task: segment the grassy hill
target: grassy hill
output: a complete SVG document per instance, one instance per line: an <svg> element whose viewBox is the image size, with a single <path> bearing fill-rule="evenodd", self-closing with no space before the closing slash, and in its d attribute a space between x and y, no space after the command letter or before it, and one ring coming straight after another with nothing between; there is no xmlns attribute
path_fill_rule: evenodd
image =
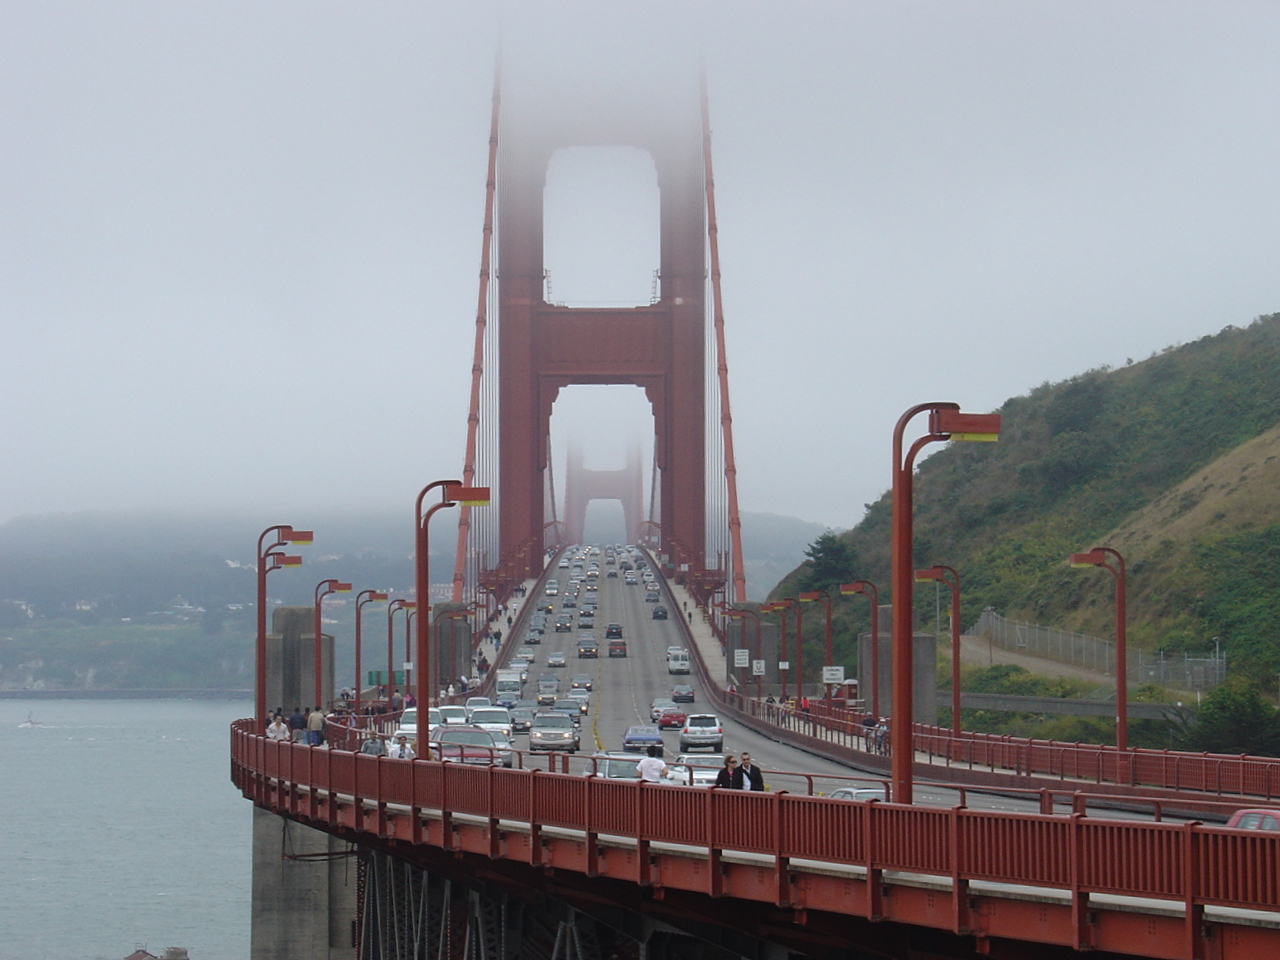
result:
<svg viewBox="0 0 1280 960"><path fill-rule="evenodd" d="M1280 313L1173 348L1119 369L1097 369L1006 401L999 444L950 444L920 464L916 484L916 565L943 563L957 568L963 580L963 623L970 624L987 605L1002 614L1110 638L1114 614L1109 576L1066 566L1067 554L1106 544L1125 554L1129 573L1129 636L1131 644L1153 650L1207 650L1220 637L1233 673L1273 688L1280 665L1280 370ZM825 550L820 563L803 565L774 589L778 597L862 576L875 581L888 596L890 499L888 493L868 507L863 521ZM867 627L866 604L844 601L837 617L837 645L850 663L853 634ZM933 591L917 591L918 612L932 619ZM812 661L817 664L819 637L814 636Z"/></svg>

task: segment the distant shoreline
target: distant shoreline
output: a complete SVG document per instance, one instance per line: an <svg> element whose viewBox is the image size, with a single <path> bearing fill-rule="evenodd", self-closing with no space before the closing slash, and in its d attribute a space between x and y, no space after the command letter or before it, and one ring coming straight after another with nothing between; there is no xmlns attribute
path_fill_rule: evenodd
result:
<svg viewBox="0 0 1280 960"><path fill-rule="evenodd" d="M0 690L0 700L54 700L61 699L76 700L153 699L236 700L252 700L252 691L245 689L69 689L47 690Z"/></svg>

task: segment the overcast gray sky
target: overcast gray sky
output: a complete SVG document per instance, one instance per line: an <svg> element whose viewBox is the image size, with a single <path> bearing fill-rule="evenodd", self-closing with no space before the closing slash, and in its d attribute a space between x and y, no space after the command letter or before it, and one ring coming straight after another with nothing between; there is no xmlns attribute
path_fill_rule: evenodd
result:
<svg viewBox="0 0 1280 960"><path fill-rule="evenodd" d="M305 523L309 508L409 506L422 483L459 472L463 448L498 8L480 3L88 2L9 0L0 6L0 314L5 360L0 386L0 521L19 514L121 508L261 509L264 521ZM925 400L956 400L972 411L1103 364L1117 365L1280 309L1280 5L1273 2L935 2L515 4L504 39L527 50L546 42L644 45L681 25L703 34L710 88L729 350L742 506L848 528L889 484L889 432L903 408ZM648 30L622 18L642 10Z"/></svg>

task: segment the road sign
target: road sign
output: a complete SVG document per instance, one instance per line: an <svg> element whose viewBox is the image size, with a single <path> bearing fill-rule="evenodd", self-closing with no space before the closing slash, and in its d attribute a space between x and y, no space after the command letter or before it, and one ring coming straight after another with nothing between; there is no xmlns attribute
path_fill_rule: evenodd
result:
<svg viewBox="0 0 1280 960"><path fill-rule="evenodd" d="M754 660L751 664L753 676L763 676L765 673L765 660Z"/></svg>
<svg viewBox="0 0 1280 960"><path fill-rule="evenodd" d="M822 669L822 684L840 684L844 682L845 678L845 668L842 666L824 666Z"/></svg>
<svg viewBox="0 0 1280 960"><path fill-rule="evenodd" d="M736 648L734 651L734 664L735 668L744 668L748 666L750 662L750 652L745 648Z"/></svg>
<svg viewBox="0 0 1280 960"><path fill-rule="evenodd" d="M790 669L790 661L779 661L778 666L779 670L786 670Z"/></svg>

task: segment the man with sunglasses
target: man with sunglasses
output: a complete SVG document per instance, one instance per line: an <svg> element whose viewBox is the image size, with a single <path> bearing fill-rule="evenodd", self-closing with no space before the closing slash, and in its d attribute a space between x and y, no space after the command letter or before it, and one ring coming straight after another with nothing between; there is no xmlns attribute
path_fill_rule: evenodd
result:
<svg viewBox="0 0 1280 960"><path fill-rule="evenodd" d="M764 791L764 785L763 774L759 767L753 765L749 752L742 752L741 757L741 762L733 773L733 786L738 789L747 789L755 791Z"/></svg>

